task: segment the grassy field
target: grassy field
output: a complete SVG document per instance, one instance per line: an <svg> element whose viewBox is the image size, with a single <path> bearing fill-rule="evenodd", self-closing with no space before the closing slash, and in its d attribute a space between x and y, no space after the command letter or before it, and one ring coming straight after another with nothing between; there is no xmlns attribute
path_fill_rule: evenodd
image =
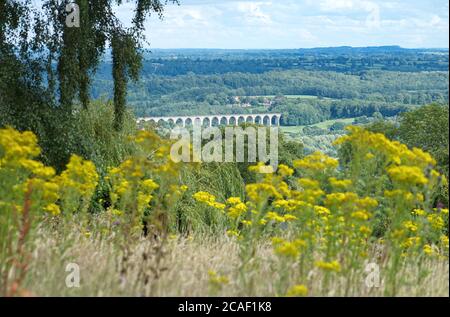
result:
<svg viewBox="0 0 450 317"><path fill-rule="evenodd" d="M282 272L277 265L276 257L273 253L270 242L259 241L252 274L253 282L244 289L239 281L239 245L236 240L225 235L218 236L202 235L185 237L171 236L159 257L152 255L155 245L149 240L141 240L130 245L133 254L129 261L129 269L125 279L120 275L120 260L122 255L114 245L112 236L108 239L88 238L74 231L58 239L58 234L45 230L41 230L37 248L33 251L29 273L23 286L27 295L53 296L280 296L280 289L276 286ZM308 273L309 279L305 283L309 290L308 296L384 296L383 264L380 268L381 277L379 287L370 287L365 282L368 278L368 274L362 270L332 276L328 282L324 283L325 273L315 268ZM421 264L431 273L416 283L402 286L397 292L397 296L449 296L448 278L449 268L447 260L433 259ZM66 268L69 263L75 263L79 267L80 279L79 287L67 287L66 282L67 275ZM417 266L411 265L399 270L398 274L404 278L416 276ZM291 272L289 278L294 281L298 278L298 268L294 265L284 268Z"/></svg>
<svg viewBox="0 0 450 317"><path fill-rule="evenodd" d="M312 127L317 127L322 129L326 129L330 127L333 124L337 122L341 122L345 124L352 124L355 118L346 118L344 119L338 119L328 120L318 123L310 125L289 126L281 126L281 130L284 132L297 134L301 134L302 133L302 129L307 126Z"/></svg>

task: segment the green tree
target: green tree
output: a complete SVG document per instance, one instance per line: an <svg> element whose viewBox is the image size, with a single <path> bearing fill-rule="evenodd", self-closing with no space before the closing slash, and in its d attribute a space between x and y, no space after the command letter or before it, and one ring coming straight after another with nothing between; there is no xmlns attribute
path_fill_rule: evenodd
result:
<svg viewBox="0 0 450 317"><path fill-rule="evenodd" d="M338 122L334 122L329 128L330 131L339 131L344 130L344 129L346 125L344 122L342 122L336 121Z"/></svg>
<svg viewBox="0 0 450 317"><path fill-rule="evenodd" d="M134 3L134 15L131 26L125 27L116 16L113 5L121 6L126 2L119 0L49 0L41 1L41 6L37 7L32 0L17 1L1 0L0 6L0 73L12 76L24 74L6 85L0 85L0 100L11 108L17 107L28 108L29 97L22 105L19 98L9 103L7 90L12 90L15 95L26 86L26 95L46 96L48 100L70 115L73 103L78 100L86 109L90 100L91 78L109 45L113 58L114 100L116 111L116 129L120 129L123 118L127 82L129 78L137 79L141 64L142 45L145 41L144 30L144 22L151 13L155 13L162 17L164 7L168 2L177 3L177 0L142 0L126 1L127 4ZM72 16L79 17L79 25L72 25L67 23Z"/></svg>
<svg viewBox="0 0 450 317"><path fill-rule="evenodd" d="M155 13L162 17L164 6L170 2L177 3L177 0L140 0L126 1L127 5L134 4L134 15L131 26L124 27L115 14L114 6L122 6L126 2L119 0L45 0L38 2L27 0L20 1L8 0L0 0L0 125L10 125L20 130L31 130L38 135L43 149L42 160L58 169L63 167L71 153L77 153L80 144L76 136L70 134L77 123L73 115L80 109L73 104L80 103L84 109L88 108L93 77L102 58L111 54L113 64L112 68L115 112L114 125L115 130L120 130L123 125L128 79L138 79L141 64L142 47L146 40L144 34L144 22L149 15ZM73 27L65 20L79 8L79 27ZM70 6L71 2L78 6Z"/></svg>
<svg viewBox="0 0 450 317"><path fill-rule="evenodd" d="M448 105L431 104L426 106L421 107L416 110L402 114L398 134L399 139L410 147L418 147L430 153L436 158L439 167L448 177L449 167L449 110Z"/></svg>

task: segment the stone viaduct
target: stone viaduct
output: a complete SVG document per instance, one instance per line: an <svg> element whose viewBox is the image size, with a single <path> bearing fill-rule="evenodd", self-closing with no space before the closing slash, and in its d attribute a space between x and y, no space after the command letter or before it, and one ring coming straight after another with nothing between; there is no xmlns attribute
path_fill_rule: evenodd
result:
<svg viewBox="0 0 450 317"><path fill-rule="evenodd" d="M219 115L186 116L149 117L138 118L137 122L152 122L158 124L165 122L167 123L184 127L192 125L202 125L206 127L224 125L238 125L245 122L249 123L260 124L267 126L279 126L280 124L281 114L277 113L263 113L261 114L241 114Z"/></svg>

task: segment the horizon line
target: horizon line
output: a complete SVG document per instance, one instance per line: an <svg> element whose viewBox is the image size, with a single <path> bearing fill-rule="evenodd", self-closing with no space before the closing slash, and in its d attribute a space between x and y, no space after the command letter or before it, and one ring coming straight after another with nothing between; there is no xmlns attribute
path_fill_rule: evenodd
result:
<svg viewBox="0 0 450 317"><path fill-rule="evenodd" d="M352 48L356 49L361 48L389 48L387 47L395 48L393 47L408 50L415 50L419 49L434 50L432 49L439 50L449 50L449 47L405 47L398 45L384 45L362 46L341 45L339 46L321 46L311 47L279 48L256 47L254 48L235 48L213 47L144 47L141 49L160 50L299 50L306 49L304 50L313 49L341 48Z"/></svg>

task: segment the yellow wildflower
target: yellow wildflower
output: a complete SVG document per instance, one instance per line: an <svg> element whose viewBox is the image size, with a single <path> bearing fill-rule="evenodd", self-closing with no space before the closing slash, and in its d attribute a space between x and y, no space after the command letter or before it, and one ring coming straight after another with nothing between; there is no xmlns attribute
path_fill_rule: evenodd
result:
<svg viewBox="0 0 450 317"><path fill-rule="evenodd" d="M449 237L445 235L441 235L440 239L441 243L443 246L443 247L448 249L449 247Z"/></svg>
<svg viewBox="0 0 450 317"><path fill-rule="evenodd" d="M83 196L87 198L92 195L97 185L99 177L96 171L96 167L92 162L83 160L82 158L76 155L72 155L70 159L66 169L57 178L58 183L63 190L73 190L78 191L79 195Z"/></svg>
<svg viewBox="0 0 450 317"><path fill-rule="evenodd" d="M294 170L287 166L283 164L280 164L278 167L278 173L279 175L284 177L287 176L291 176L294 172Z"/></svg>
<svg viewBox="0 0 450 317"><path fill-rule="evenodd" d="M413 166L396 166L388 169L387 171L390 177L396 182L403 184L422 185L428 183L428 179L424 175L422 171L419 167Z"/></svg>
<svg viewBox="0 0 450 317"><path fill-rule="evenodd" d="M408 230L412 232L416 232L418 228L417 224L416 224L412 221L408 220L410 221L407 221L403 222L403 226Z"/></svg>
<svg viewBox="0 0 450 317"><path fill-rule="evenodd" d="M293 163L295 168L317 171L323 171L327 169L333 169L337 168L338 164L338 160L337 160L317 151L312 154L305 157L304 159L296 160Z"/></svg>
<svg viewBox="0 0 450 317"><path fill-rule="evenodd" d="M228 236L233 237L231 236L237 237L241 236L240 235L238 231L236 230L227 230L226 233Z"/></svg>
<svg viewBox="0 0 450 317"><path fill-rule="evenodd" d="M55 215L59 215L61 211L60 210L59 206L53 203L51 204L50 204L45 207L44 206L44 210L51 214L55 216Z"/></svg>
<svg viewBox="0 0 450 317"><path fill-rule="evenodd" d="M314 206L314 210L318 215L322 216L326 216L330 215L330 210L328 208L321 206Z"/></svg>
<svg viewBox="0 0 450 317"><path fill-rule="evenodd" d="M223 210L225 209L225 205L221 203L217 202L215 196L207 192L201 191L194 194L193 193L193 198L199 202L205 203L211 207L221 210Z"/></svg>
<svg viewBox="0 0 450 317"><path fill-rule="evenodd" d="M327 262L321 261L317 261L316 263L315 261L315 266L326 271L331 271L340 272L341 268L340 264L336 261Z"/></svg>
<svg viewBox="0 0 450 317"><path fill-rule="evenodd" d="M363 197L365 198L361 198L356 201L356 205L360 208L365 209L369 209L369 210L378 206L378 202L377 200L370 197Z"/></svg>
<svg viewBox="0 0 450 317"><path fill-rule="evenodd" d="M351 214L351 217L356 219L363 220L368 220L370 216L370 215L367 211L363 210L358 210L360 211L356 211Z"/></svg>
<svg viewBox="0 0 450 317"><path fill-rule="evenodd" d="M423 252L427 255L431 256L435 254L436 253L434 249L431 245L427 244L425 244L423 248Z"/></svg>
<svg viewBox="0 0 450 317"><path fill-rule="evenodd" d="M427 220L428 220L432 227L439 230L443 228L445 224L444 221L440 215L436 214L431 214L427 216Z"/></svg>
<svg viewBox="0 0 450 317"><path fill-rule="evenodd" d="M408 203L414 202L417 197L412 193L411 192L399 189L394 189L396 190L386 190L384 191L384 195L388 198L394 199L405 202L410 202Z"/></svg>
<svg viewBox="0 0 450 317"><path fill-rule="evenodd" d="M227 203L234 205L241 203L242 203L241 199L238 197L231 197L227 199Z"/></svg>
<svg viewBox="0 0 450 317"><path fill-rule="evenodd" d="M360 227L359 230L363 235L367 235L367 236L371 234L372 230L368 227L363 225L363 226Z"/></svg>
<svg viewBox="0 0 450 317"><path fill-rule="evenodd" d="M320 187L320 183L316 180L311 179L307 178L301 178L297 180L299 181L298 182L302 188L309 189L316 189Z"/></svg>
<svg viewBox="0 0 450 317"><path fill-rule="evenodd" d="M271 220L277 222L283 222L285 221L284 217L280 216L277 212L268 212L265 218L269 220Z"/></svg>
<svg viewBox="0 0 450 317"><path fill-rule="evenodd" d="M244 203L240 202L242 203L237 203L237 204L233 206L228 209L228 216L235 219L238 218L247 211L247 207Z"/></svg>
<svg viewBox="0 0 450 317"><path fill-rule="evenodd" d="M271 197L274 197L278 199L282 199L283 197L276 189L273 185L264 183L257 183L253 184L250 184L246 185L246 189L247 195L250 199L250 200L254 202L258 202L262 201Z"/></svg>
<svg viewBox="0 0 450 317"><path fill-rule="evenodd" d="M295 258L299 255L299 251L297 245L294 243L285 241L275 246L275 253L279 255Z"/></svg>
<svg viewBox="0 0 450 317"><path fill-rule="evenodd" d="M244 226L248 226L247 227L252 225L252 221L248 220L242 220L241 222Z"/></svg>
<svg viewBox="0 0 450 317"><path fill-rule="evenodd" d="M290 214L285 214L283 217L286 222L293 221L299 219L295 216Z"/></svg>
<svg viewBox="0 0 450 317"><path fill-rule="evenodd" d="M145 179L147 180L142 181L142 185L146 190L151 191L152 191L158 188L160 186L151 179Z"/></svg>
<svg viewBox="0 0 450 317"><path fill-rule="evenodd" d="M426 214L426 212L422 209L414 209L412 212L412 214L418 216L422 216Z"/></svg>
<svg viewBox="0 0 450 317"><path fill-rule="evenodd" d="M216 202L209 203L210 206L216 209L220 210L224 210L226 206L225 205L225 204L217 202Z"/></svg>
<svg viewBox="0 0 450 317"><path fill-rule="evenodd" d="M273 245L277 245L282 243L286 241L282 238L278 237L273 237L271 240Z"/></svg>
<svg viewBox="0 0 450 317"><path fill-rule="evenodd" d="M300 297L307 296L308 292L308 288L304 285L295 285L288 290L286 295L289 297Z"/></svg>
<svg viewBox="0 0 450 317"><path fill-rule="evenodd" d="M359 196L355 193L351 192L347 192L343 193L333 193L326 195L325 201L325 205L330 206L335 206L339 207L343 205L344 204L354 202L358 197Z"/></svg>
<svg viewBox="0 0 450 317"><path fill-rule="evenodd" d="M409 238L408 238L402 243L402 247L406 248L410 248L419 245L421 238L419 237L411 237Z"/></svg>
<svg viewBox="0 0 450 317"><path fill-rule="evenodd" d="M263 162L259 162L257 165L249 166L248 170L251 172L263 174L269 174L273 173L273 167L269 165L265 165Z"/></svg>
<svg viewBox="0 0 450 317"><path fill-rule="evenodd" d="M216 272L212 270L209 270L208 272L209 278L209 282L214 285L219 286L230 283L228 277L224 276L225 275L220 275Z"/></svg>
<svg viewBox="0 0 450 317"><path fill-rule="evenodd" d="M350 180L339 180L333 177L329 178L330 185L335 189L341 190L345 190L349 188L352 184L352 181Z"/></svg>

